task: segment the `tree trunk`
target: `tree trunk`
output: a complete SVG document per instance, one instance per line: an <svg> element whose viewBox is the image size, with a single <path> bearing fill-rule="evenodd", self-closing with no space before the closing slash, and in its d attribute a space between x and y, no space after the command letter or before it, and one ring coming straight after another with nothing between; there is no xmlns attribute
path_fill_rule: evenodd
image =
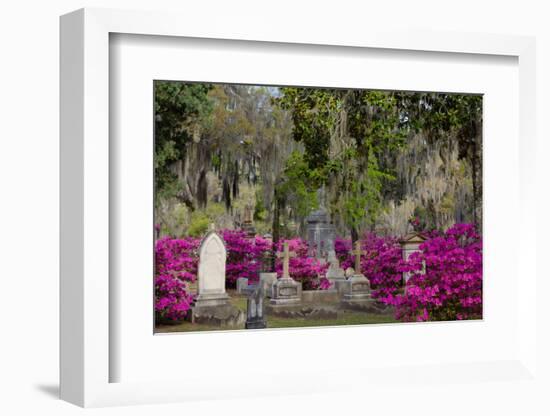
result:
<svg viewBox="0 0 550 416"><path fill-rule="evenodd" d="M181 190L176 194L176 198L183 203L192 211L196 210L195 199L192 190L188 182L188 176L186 172L185 160L178 160L176 163L176 170L179 181L181 185Z"/></svg>
<svg viewBox="0 0 550 416"><path fill-rule="evenodd" d="M207 206L208 192L207 182L206 175L206 170L202 169L200 174L199 177L197 185L197 199L198 205L200 208L204 208Z"/></svg>
<svg viewBox="0 0 550 416"><path fill-rule="evenodd" d="M182 182L182 189L176 194L176 198L183 203L193 212L196 208L193 197L192 197L189 186L186 182Z"/></svg>
<svg viewBox="0 0 550 416"><path fill-rule="evenodd" d="M274 205L272 227L272 243L273 241L271 256L271 271L275 272L275 263L277 255L277 247L280 237L280 216L281 200L276 189L275 188L274 195Z"/></svg>
<svg viewBox="0 0 550 416"><path fill-rule="evenodd" d="M351 230L352 247L354 246L355 242L359 240L359 233L356 227L351 227L350 232Z"/></svg>
<svg viewBox="0 0 550 416"><path fill-rule="evenodd" d="M482 234L483 219L482 214L483 206L482 208L483 198L483 182L482 159L482 134L481 119L475 123L475 132L471 163L472 167L473 202L474 204L474 222L479 233Z"/></svg>

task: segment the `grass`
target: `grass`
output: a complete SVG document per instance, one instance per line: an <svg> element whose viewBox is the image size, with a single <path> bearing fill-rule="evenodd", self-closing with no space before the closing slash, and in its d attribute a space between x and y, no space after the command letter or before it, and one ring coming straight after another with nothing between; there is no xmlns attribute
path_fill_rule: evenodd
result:
<svg viewBox="0 0 550 416"><path fill-rule="evenodd" d="M395 320L393 314L389 315L382 315L351 311L344 311L341 317L332 319L283 318L272 316L267 316L267 328L285 328L308 327L329 326L374 324L395 323L400 321ZM211 331L244 329L244 323L242 328L237 327L231 328L220 328L222 327L195 324L188 322L184 322L176 325L157 325L155 332L164 333L206 331ZM231 296L231 303L238 308L246 312L246 297L242 296Z"/></svg>

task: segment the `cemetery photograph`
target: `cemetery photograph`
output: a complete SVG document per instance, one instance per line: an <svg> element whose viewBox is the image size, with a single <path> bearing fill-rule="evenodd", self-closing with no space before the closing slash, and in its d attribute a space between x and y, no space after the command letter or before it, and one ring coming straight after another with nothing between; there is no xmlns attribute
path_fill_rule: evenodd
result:
<svg viewBox="0 0 550 416"><path fill-rule="evenodd" d="M154 257L155 261L153 306L156 333L260 329L472 320L483 319L483 276L482 269L483 199L482 96L469 94L286 86L246 85L156 80L154 84Z"/></svg>

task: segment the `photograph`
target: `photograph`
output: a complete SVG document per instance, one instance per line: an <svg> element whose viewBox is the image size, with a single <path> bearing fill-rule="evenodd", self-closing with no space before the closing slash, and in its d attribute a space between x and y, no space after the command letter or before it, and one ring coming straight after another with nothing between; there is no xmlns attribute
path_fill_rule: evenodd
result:
<svg viewBox="0 0 550 416"><path fill-rule="evenodd" d="M182 333L205 331L476 320L483 320L483 95L477 94L217 83L156 80L152 82L154 98L154 230L154 300L155 333Z"/></svg>

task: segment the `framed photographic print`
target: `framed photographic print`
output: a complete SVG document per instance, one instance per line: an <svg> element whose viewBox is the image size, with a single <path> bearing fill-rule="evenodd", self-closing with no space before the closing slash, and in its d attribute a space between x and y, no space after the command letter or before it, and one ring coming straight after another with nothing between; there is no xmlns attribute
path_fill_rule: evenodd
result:
<svg viewBox="0 0 550 416"><path fill-rule="evenodd" d="M153 81L155 148L155 332L275 328L380 323L482 319L482 95L332 88L267 86L157 80Z"/></svg>
<svg viewBox="0 0 550 416"><path fill-rule="evenodd" d="M273 26L236 36L226 27L208 30L184 17L169 14L86 9L61 17L61 115L61 396L81 406L146 403L200 399L374 389L397 378L403 391L420 378L424 382L530 380L536 368L536 305L531 296L537 273L519 280L518 271L535 267L530 260L532 187L527 180L533 168L534 42L529 38L472 34L438 34L365 31L360 37L345 33L328 37L314 30L306 37L292 30L282 33Z"/></svg>

